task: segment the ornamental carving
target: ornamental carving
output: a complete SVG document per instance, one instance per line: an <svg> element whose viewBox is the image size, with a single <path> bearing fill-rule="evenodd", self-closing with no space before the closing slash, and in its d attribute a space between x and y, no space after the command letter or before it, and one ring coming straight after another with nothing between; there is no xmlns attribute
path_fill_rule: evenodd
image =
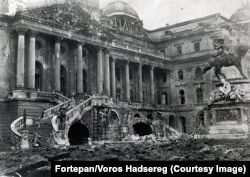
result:
<svg viewBox="0 0 250 177"><path fill-rule="evenodd" d="M215 113L216 118L216 122L227 121L240 121L241 119L241 114L240 109L233 109L231 110L216 110L216 115Z"/></svg>

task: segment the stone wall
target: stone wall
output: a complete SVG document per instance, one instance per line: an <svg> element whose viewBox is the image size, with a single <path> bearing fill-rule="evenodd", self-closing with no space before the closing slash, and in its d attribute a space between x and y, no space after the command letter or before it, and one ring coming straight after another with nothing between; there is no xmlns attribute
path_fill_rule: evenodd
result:
<svg viewBox="0 0 250 177"><path fill-rule="evenodd" d="M23 110L26 109L27 111L27 116L30 116L35 118L39 118L44 110L45 110L53 106L54 105L53 103L45 102L24 101L6 101L4 102L0 102L0 137L10 137L11 130L10 127L11 123L19 117L23 116Z"/></svg>

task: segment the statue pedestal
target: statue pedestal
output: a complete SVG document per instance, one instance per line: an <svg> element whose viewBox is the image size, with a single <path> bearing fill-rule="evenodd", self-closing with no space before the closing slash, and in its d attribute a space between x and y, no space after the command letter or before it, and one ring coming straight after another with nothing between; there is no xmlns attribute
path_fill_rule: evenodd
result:
<svg viewBox="0 0 250 177"><path fill-rule="evenodd" d="M23 150L25 150L30 148L29 143L28 134L29 136L29 131L26 129L25 129L21 131L22 135L22 138L20 148Z"/></svg>
<svg viewBox="0 0 250 177"><path fill-rule="evenodd" d="M242 103L235 104L232 103L228 104L212 104L210 110L206 110L207 114L206 121L205 120L205 125L208 131L208 133L203 135L198 135L197 138L207 139L211 138L216 139L244 139L248 138L249 129L248 126L248 117L246 109L248 108Z"/></svg>

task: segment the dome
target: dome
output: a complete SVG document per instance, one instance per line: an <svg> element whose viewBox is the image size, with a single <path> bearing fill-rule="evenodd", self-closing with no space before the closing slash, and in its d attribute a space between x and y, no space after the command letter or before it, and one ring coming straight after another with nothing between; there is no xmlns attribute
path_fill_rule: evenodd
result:
<svg viewBox="0 0 250 177"><path fill-rule="evenodd" d="M123 15L130 16L130 17L138 19L139 17L136 11L126 3L121 1L117 1L110 3L104 8L103 7L103 11L104 15L108 16L119 15Z"/></svg>
<svg viewBox="0 0 250 177"><path fill-rule="evenodd" d="M233 14L230 19L235 22L239 22L243 21L250 20L250 7L248 6L242 9L238 9L236 12L236 13Z"/></svg>

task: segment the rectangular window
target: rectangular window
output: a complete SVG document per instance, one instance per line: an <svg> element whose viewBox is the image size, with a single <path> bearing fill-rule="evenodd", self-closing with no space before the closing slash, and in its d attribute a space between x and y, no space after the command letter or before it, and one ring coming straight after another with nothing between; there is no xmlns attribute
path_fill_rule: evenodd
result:
<svg viewBox="0 0 250 177"><path fill-rule="evenodd" d="M198 42L196 43L194 43L194 52L196 52L200 51L200 43Z"/></svg>
<svg viewBox="0 0 250 177"><path fill-rule="evenodd" d="M182 47L181 46L177 46L177 53L178 55L182 54Z"/></svg>

